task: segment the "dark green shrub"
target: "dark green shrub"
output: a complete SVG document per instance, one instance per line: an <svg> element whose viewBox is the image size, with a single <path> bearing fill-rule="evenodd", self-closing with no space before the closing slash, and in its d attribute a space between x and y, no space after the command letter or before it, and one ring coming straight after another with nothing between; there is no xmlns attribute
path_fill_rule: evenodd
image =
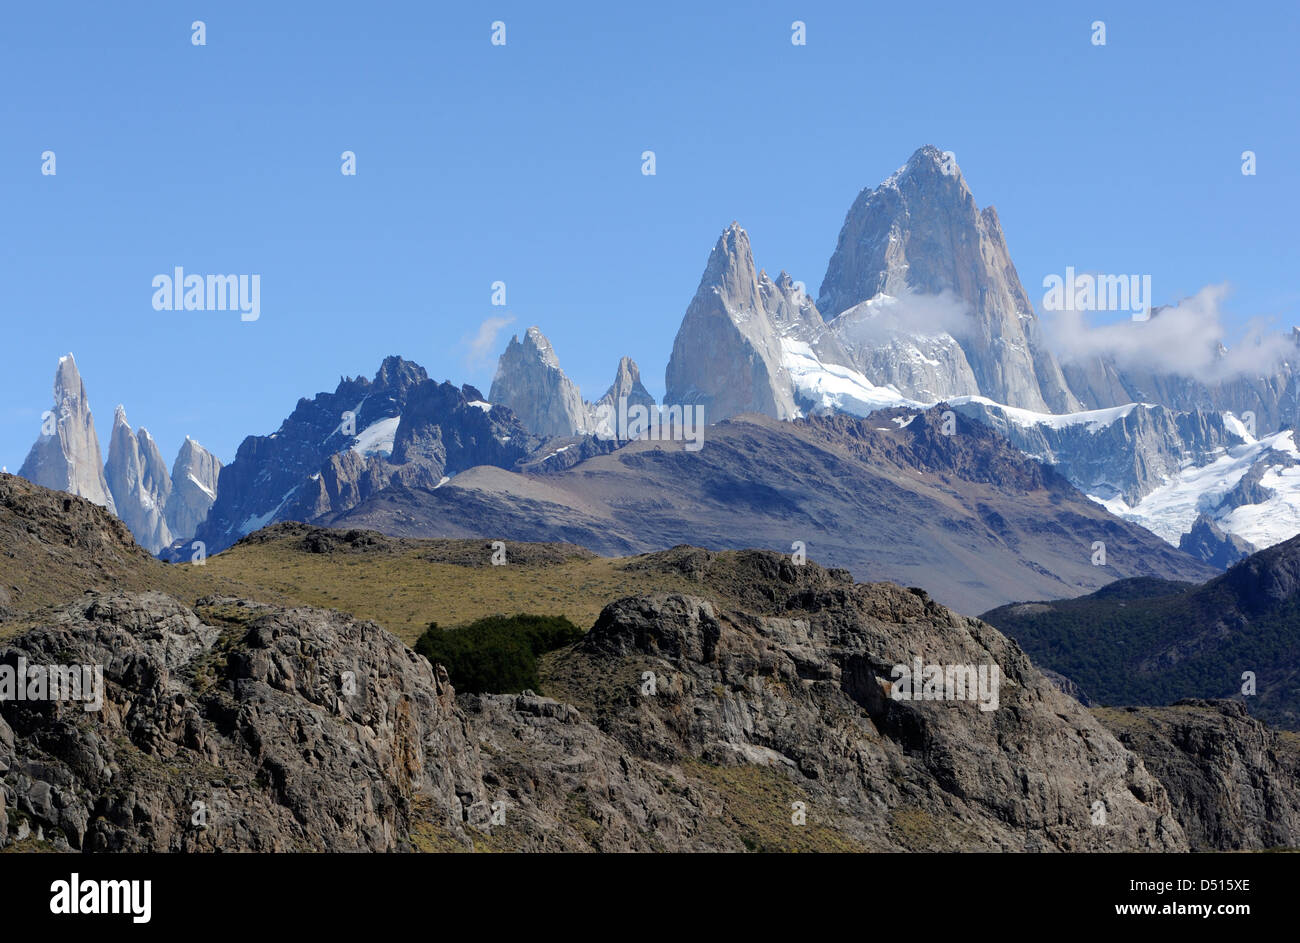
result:
<svg viewBox="0 0 1300 943"><path fill-rule="evenodd" d="M577 641L585 634L566 617L521 614L512 616L490 616L461 627L442 630L435 621L417 640L415 650L435 664L444 665L456 690L462 693L515 693L528 689L538 690L537 656Z"/></svg>

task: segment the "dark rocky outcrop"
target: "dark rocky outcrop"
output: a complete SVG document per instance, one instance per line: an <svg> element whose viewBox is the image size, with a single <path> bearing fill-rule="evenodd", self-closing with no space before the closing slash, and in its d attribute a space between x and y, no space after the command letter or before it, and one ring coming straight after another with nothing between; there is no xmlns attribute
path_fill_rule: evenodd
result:
<svg viewBox="0 0 1300 943"><path fill-rule="evenodd" d="M387 488L436 488L442 480L476 464L509 467L535 450L539 442L507 407L484 403L478 390L430 380L422 367L398 357L388 357L373 378L343 378L335 392L301 400L292 415L271 436L250 436L240 445L235 461L221 469L217 500L195 535L213 554L267 524L288 520L310 521L338 516ZM189 547L181 547L175 559L189 559Z"/></svg>
<svg viewBox="0 0 1300 943"><path fill-rule="evenodd" d="M0 705L0 770L13 808L53 845L89 851L302 850L395 850L402 847L415 807L425 802L435 820L457 827L486 796L477 774L476 755L445 677L376 625L316 610L274 610L231 599L209 598L199 603L204 619L162 594L93 594L62 611L48 626L27 633L0 653L0 664L14 665L20 653L31 664L102 665L106 691L102 710L90 713L73 703L7 702Z"/></svg>
<svg viewBox="0 0 1300 943"><path fill-rule="evenodd" d="M1293 736L1282 735L1250 716L1240 701L1181 700L1171 707L1097 710L1096 715L1124 745L1140 756L1147 769L1163 784L1193 851L1286 848L1300 847L1300 745Z"/></svg>
<svg viewBox="0 0 1300 943"><path fill-rule="evenodd" d="M1238 535L1225 533L1208 515L1201 513L1192 528L1180 538L1179 549L1217 568L1226 569L1255 552L1256 548Z"/></svg>

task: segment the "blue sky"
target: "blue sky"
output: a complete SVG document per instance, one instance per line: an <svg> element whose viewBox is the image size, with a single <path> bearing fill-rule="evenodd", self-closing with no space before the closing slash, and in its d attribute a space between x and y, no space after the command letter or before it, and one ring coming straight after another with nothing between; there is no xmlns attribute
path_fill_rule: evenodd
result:
<svg viewBox="0 0 1300 943"><path fill-rule="evenodd" d="M759 265L818 286L849 204L927 143L954 151L980 205L996 204L1020 275L1034 299L1044 274L1077 270L1151 273L1156 304L1175 301L1211 283L1230 282L1228 314L1234 330L1253 317L1300 324L1296 42L1300 20L1296 3L826 3L482 4L198 2L60 3L6 4L0 14L0 275L8 298L0 357L0 463L15 472L39 430L58 356L75 352L106 445L115 403L153 433L169 462L188 433L229 462L244 435L272 432L300 398L335 386L340 375L372 374L387 353L420 361L434 377L487 386L508 334L539 324L588 399L604 393L620 355L634 356L657 396L675 333L718 234L734 218L749 230ZM192 273L260 273L262 317L244 324L236 313L153 311L151 278L180 265ZM487 317L514 317L485 358L473 361L469 343ZM508 307L490 306L492 281L506 281ZM491 21L506 22L506 47L489 44ZM191 46L191 21L206 22L207 46ZM1258 175L1242 176L1240 153L1256 151ZM807 46L791 45L791 21L807 23ZM339 173L343 150L357 153L357 176ZM1091 45L1091 22L1106 21L1107 46ZM657 152L657 176L641 175L643 150ZM39 173L44 150L56 152L57 176Z"/></svg>

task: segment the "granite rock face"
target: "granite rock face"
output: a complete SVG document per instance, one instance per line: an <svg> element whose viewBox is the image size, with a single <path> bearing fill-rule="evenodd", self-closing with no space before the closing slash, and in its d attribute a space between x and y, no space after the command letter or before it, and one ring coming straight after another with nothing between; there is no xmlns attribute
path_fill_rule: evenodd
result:
<svg viewBox="0 0 1300 943"><path fill-rule="evenodd" d="M1226 569L1254 553L1257 549L1248 542L1236 535L1224 532L1208 515L1202 513L1197 519L1190 531L1181 536L1179 546L1181 550L1218 568Z"/></svg>
<svg viewBox="0 0 1300 943"><path fill-rule="evenodd" d="M172 484L171 477L154 440L144 427L133 433L123 407L116 408L108 460L105 467L105 477L114 501L116 512L144 548L155 554L172 543L173 537L167 521L166 510L171 498Z"/></svg>
<svg viewBox="0 0 1300 943"><path fill-rule="evenodd" d="M849 211L816 303L784 271L775 281L756 268L747 234L734 222L715 246L696 294L679 329L666 377L669 401L704 404L711 421L753 411L784 420L816 410L827 390L858 390L857 400L885 405L911 401L922 405L958 395L981 395L1015 407L1061 412L1080 408L1041 335L1034 308L1017 277L994 209L979 210L960 172L937 149L925 147L879 187L863 191Z"/></svg>
<svg viewBox="0 0 1300 943"><path fill-rule="evenodd" d="M582 435L593 431L592 420L578 388L565 374L549 340L534 326L527 329L522 343L515 334L501 356L489 394L490 403L503 405L511 409L529 431L540 437Z"/></svg>
<svg viewBox="0 0 1300 943"><path fill-rule="evenodd" d="M636 406L654 407L656 403L655 399L646 389L642 383L639 369L635 361L628 357L621 357L613 382L607 391L594 405L595 409L605 406L618 410L620 400L625 400L629 407Z"/></svg>
<svg viewBox="0 0 1300 943"><path fill-rule="evenodd" d="M981 387L960 341L938 325L946 323L954 330L960 330L956 319L968 317L966 306L950 293L929 297L909 293L901 297L879 294L840 313L832 323L832 337L847 354L841 363L850 364L877 384L893 386L911 398L926 403L940 401L956 395L978 395ZM925 328L915 325L917 320L930 322Z"/></svg>
<svg viewBox="0 0 1300 943"><path fill-rule="evenodd" d="M54 381L54 404L51 411L52 427L47 435L44 429L30 451L19 472L20 476L44 487L80 496L115 512L114 500L104 476L103 461L86 391L72 354L60 358Z"/></svg>
<svg viewBox="0 0 1300 943"><path fill-rule="evenodd" d="M99 445L84 386L71 353L60 360L55 382L54 431L37 439L19 475L42 486L87 498L119 515L140 545L156 555L178 539L191 536L215 499L220 461L187 438L170 475L155 441L144 428L133 431L120 404L115 411L107 463L101 461Z"/></svg>
<svg viewBox="0 0 1300 943"><path fill-rule="evenodd" d="M166 523L173 536L182 540L193 536L215 502L222 463L202 446L187 436L178 453L171 472L172 492L166 506Z"/></svg>
<svg viewBox="0 0 1300 943"><path fill-rule="evenodd" d="M893 299L951 296L964 310L954 325L927 319L913 345L921 357L941 356L944 372L923 377L927 390L899 387L914 398L979 393L1007 405L1047 412L1070 412L1080 408L1053 356L1043 341L1035 313L1011 260L995 209L979 209L958 167L934 146L919 148L901 169L878 187L862 191L848 212L820 289L818 306L842 341L862 319L862 311L840 323L840 317L860 304L883 294ZM857 342L856 366L869 372L880 360L867 343ZM954 340L962 347L965 365L952 348ZM972 374L978 389L968 388ZM907 379L896 375L889 382Z"/></svg>
<svg viewBox="0 0 1300 943"><path fill-rule="evenodd" d="M1110 709L1094 711L1102 722L1128 748L1141 757L1143 764L1165 787L1192 851L1300 848L1300 748L1248 714L1245 705L1237 701L1187 699L1168 707Z"/></svg>
<svg viewBox="0 0 1300 943"><path fill-rule="evenodd" d="M794 418L801 413L795 400L793 379L787 366L782 337L819 339L826 331L814 304L783 272L777 282L756 268L748 234L734 221L722 234L711 253L699 285L676 336L666 375L666 401L673 404L702 405L708 423L751 411L782 419Z"/></svg>

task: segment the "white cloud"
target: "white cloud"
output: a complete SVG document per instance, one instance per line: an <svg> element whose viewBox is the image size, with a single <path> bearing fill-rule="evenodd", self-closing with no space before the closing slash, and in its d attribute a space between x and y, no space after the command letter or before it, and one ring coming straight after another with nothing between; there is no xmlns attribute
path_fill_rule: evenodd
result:
<svg viewBox="0 0 1300 943"><path fill-rule="evenodd" d="M494 316L486 319L481 323L475 336L466 341L469 349L466 359L469 364L480 364L489 360L496 347L497 338L501 331L516 320L511 316Z"/></svg>
<svg viewBox="0 0 1300 943"><path fill-rule="evenodd" d="M1085 313L1076 311L1051 311L1043 313L1043 329L1061 361L1074 361L1100 357L1112 359L1121 369L1140 369L1180 375L1207 382L1216 382L1240 375L1270 373L1283 361L1296 356L1296 347L1288 336L1271 331L1263 322L1251 322L1242 337L1224 352L1220 349L1226 335L1221 308L1229 290L1226 284L1210 285L1176 305L1156 311L1145 321L1124 320L1095 327L1087 323Z"/></svg>
<svg viewBox="0 0 1300 943"><path fill-rule="evenodd" d="M837 332L844 339L852 343L880 344L900 335L920 335L931 336L945 333L959 339L969 334L971 326L970 306L953 292L946 290L938 294L929 295L910 293L897 297L880 294L843 312L835 319Z"/></svg>

